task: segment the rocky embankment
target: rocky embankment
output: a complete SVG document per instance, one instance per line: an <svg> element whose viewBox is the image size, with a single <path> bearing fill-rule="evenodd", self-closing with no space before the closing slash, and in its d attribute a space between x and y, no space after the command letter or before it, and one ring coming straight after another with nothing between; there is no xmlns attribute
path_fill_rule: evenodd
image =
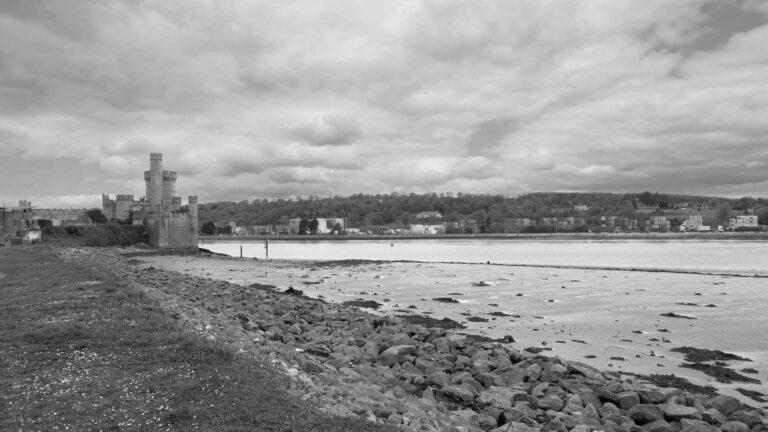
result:
<svg viewBox="0 0 768 432"><path fill-rule="evenodd" d="M58 251L64 259L86 262L141 286L184 326L207 337L235 345L243 355L266 356L290 375L296 391L336 414L361 417L417 431L574 431L715 432L757 432L768 429L768 417L763 410L746 406L731 396L699 394L675 388L663 388L635 379L628 379L599 371L585 364L537 355L516 349L510 338L491 340L424 324L410 324L397 317L379 317L351 308L305 297L296 292L277 292L273 287L261 285L242 286L138 266L138 262L104 250L70 249Z"/></svg>

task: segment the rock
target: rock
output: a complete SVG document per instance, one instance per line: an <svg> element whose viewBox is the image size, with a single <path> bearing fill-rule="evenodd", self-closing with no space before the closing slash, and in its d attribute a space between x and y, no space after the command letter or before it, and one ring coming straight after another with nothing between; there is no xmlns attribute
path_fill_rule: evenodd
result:
<svg viewBox="0 0 768 432"><path fill-rule="evenodd" d="M701 412L695 408L681 405L671 404L667 404L662 406L662 411L666 419L670 421L679 421L682 419L690 419L701 420L702 416Z"/></svg>
<svg viewBox="0 0 768 432"><path fill-rule="evenodd" d="M714 425L719 425L725 423L727 420L726 416L721 413L721 412L714 408L710 408L702 412L702 419L708 423Z"/></svg>
<svg viewBox="0 0 768 432"><path fill-rule="evenodd" d="M622 410L612 403L609 402L604 404L598 411L602 419L603 418L607 418L613 416L617 416L621 415Z"/></svg>
<svg viewBox="0 0 768 432"><path fill-rule="evenodd" d="M581 395L582 400L585 407L591 405L596 409L598 409L603 405L596 393L591 393L585 393Z"/></svg>
<svg viewBox="0 0 768 432"><path fill-rule="evenodd" d="M309 359L299 359L299 367L304 371L308 373L314 374L318 374L326 371L321 365L313 360Z"/></svg>
<svg viewBox="0 0 768 432"><path fill-rule="evenodd" d="M559 411L563 408L564 402L558 396L550 395L552 396L547 396L543 398L536 400L536 404L537 408L545 410Z"/></svg>
<svg viewBox="0 0 768 432"><path fill-rule="evenodd" d="M758 414L756 412L743 410L738 411L734 412L728 417L732 420L741 422L745 424L750 428L762 423L762 417Z"/></svg>
<svg viewBox="0 0 768 432"><path fill-rule="evenodd" d="M673 432L674 430L671 425L664 420L660 419L646 424L641 427L641 432Z"/></svg>
<svg viewBox="0 0 768 432"><path fill-rule="evenodd" d="M633 391L625 391L617 394L616 397L618 403L613 403L623 410L627 410L636 405L640 403L640 398L637 392Z"/></svg>
<svg viewBox="0 0 768 432"><path fill-rule="evenodd" d="M512 406L512 401L515 395L523 392L519 390L506 387L499 387L495 386L481 392L478 397L478 401L481 403L500 408L508 408Z"/></svg>
<svg viewBox="0 0 768 432"><path fill-rule="evenodd" d="M550 366L545 368L541 373L540 380L546 382L555 383L560 381L568 376L568 369L564 366L560 364L553 364Z"/></svg>
<svg viewBox="0 0 768 432"><path fill-rule="evenodd" d="M415 346L411 345L396 345L388 348L378 355L378 361L379 363L385 366L391 366L399 362L404 360L405 356L415 354L417 350Z"/></svg>
<svg viewBox="0 0 768 432"><path fill-rule="evenodd" d="M583 410L584 406L581 396L577 394L570 395L567 400L565 405L564 410L569 413L581 412Z"/></svg>
<svg viewBox="0 0 768 432"><path fill-rule="evenodd" d="M722 395L718 395L706 401L705 406L717 409L721 413L726 416L727 416L736 411L741 409L742 405L740 401L732 396Z"/></svg>
<svg viewBox="0 0 768 432"><path fill-rule="evenodd" d="M628 410L627 414L637 425L643 425L663 418L662 410L658 406L651 404L638 404Z"/></svg>
<svg viewBox="0 0 768 432"><path fill-rule="evenodd" d="M512 421L512 422L503 425L497 428L492 430L492 432L539 432L540 428L536 427L532 427L524 423Z"/></svg>
<svg viewBox="0 0 768 432"><path fill-rule="evenodd" d="M750 430L748 426L742 422L738 421L728 421L720 425L720 429L724 432L747 432Z"/></svg>
<svg viewBox="0 0 768 432"><path fill-rule="evenodd" d="M701 420L683 419L680 422L681 432L718 432L718 429L704 421Z"/></svg>
<svg viewBox="0 0 768 432"><path fill-rule="evenodd" d="M602 379L603 377L599 371L593 367L583 363L577 362L569 362L567 365L569 372L579 374L591 379Z"/></svg>
<svg viewBox="0 0 768 432"><path fill-rule="evenodd" d="M468 403L473 401L475 397L474 392L468 388L464 386L460 385L448 385L441 388L440 393L447 398L454 401Z"/></svg>
<svg viewBox="0 0 768 432"><path fill-rule="evenodd" d="M666 402L666 395L658 390L652 389L638 389L637 392L640 397L641 402L645 404L660 404Z"/></svg>

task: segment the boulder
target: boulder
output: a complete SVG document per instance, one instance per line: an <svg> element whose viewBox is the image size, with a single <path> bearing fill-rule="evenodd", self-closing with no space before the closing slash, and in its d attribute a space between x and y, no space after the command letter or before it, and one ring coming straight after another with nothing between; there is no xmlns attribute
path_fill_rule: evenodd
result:
<svg viewBox="0 0 768 432"><path fill-rule="evenodd" d="M637 425L643 425L663 418L662 410L658 406L651 404L638 404L628 410L627 414Z"/></svg>
<svg viewBox="0 0 768 432"><path fill-rule="evenodd" d="M477 398L480 403L500 408L507 408L511 407L514 396L519 393L524 393L520 390L506 387L493 386L481 392Z"/></svg>
<svg viewBox="0 0 768 432"><path fill-rule="evenodd" d="M747 432L751 429L744 423L739 421L728 421L720 425L720 429L724 432Z"/></svg>
<svg viewBox="0 0 768 432"><path fill-rule="evenodd" d="M660 419L646 424L641 427L641 432L673 432L674 430L671 425L664 420Z"/></svg>
<svg viewBox="0 0 768 432"><path fill-rule="evenodd" d="M446 385L440 390L440 394L449 399L459 402L469 403L473 401L475 397L475 393L471 389L466 386L458 385Z"/></svg>
<svg viewBox="0 0 768 432"><path fill-rule="evenodd" d="M666 395L658 390L652 389L646 389L642 388L636 390L639 396L642 403L647 404L660 404L666 402Z"/></svg>
<svg viewBox="0 0 768 432"><path fill-rule="evenodd" d="M414 345L396 345L388 348L378 355L378 361L379 363L385 366L391 366L399 362L404 360L406 356L415 354L417 349Z"/></svg>
<svg viewBox="0 0 768 432"><path fill-rule="evenodd" d="M680 422L681 432L718 432L718 428L715 427L702 420L682 419Z"/></svg>
<svg viewBox="0 0 768 432"><path fill-rule="evenodd" d="M681 405L671 404L667 404L662 406L662 410L666 419L669 421L679 421L683 419L689 419L702 420L702 415L700 411L695 408Z"/></svg>
<svg viewBox="0 0 768 432"><path fill-rule="evenodd" d="M739 410L733 413L728 417L732 420L741 422L745 424L751 428L757 425L762 424L763 419L758 413L751 411L743 410Z"/></svg>
<svg viewBox="0 0 768 432"><path fill-rule="evenodd" d="M741 402L737 399L731 396L723 395L718 395L706 401L705 406L717 409L721 413L726 416L742 408Z"/></svg>
<svg viewBox="0 0 768 432"><path fill-rule="evenodd" d="M539 409L556 411L560 411L564 407L564 403L562 399L554 395L550 395L540 399L536 399L536 405Z"/></svg>
<svg viewBox="0 0 768 432"><path fill-rule="evenodd" d="M640 403L640 398L637 392L633 391L624 391L616 394L617 403L614 402L615 405L619 407L623 410L627 410L636 405Z"/></svg>
<svg viewBox="0 0 768 432"><path fill-rule="evenodd" d="M497 428L492 430L491 432L539 432L541 429L537 427L532 427L524 423L512 421L512 422L503 425Z"/></svg>
<svg viewBox="0 0 768 432"><path fill-rule="evenodd" d="M714 425L719 425L725 423L727 420L726 416L724 415L718 410L714 408L710 408L702 412L702 419L708 423Z"/></svg>
<svg viewBox="0 0 768 432"><path fill-rule="evenodd" d="M563 410L569 413L581 412L584 408L584 404L580 395L576 394L571 394L566 401L565 406Z"/></svg>

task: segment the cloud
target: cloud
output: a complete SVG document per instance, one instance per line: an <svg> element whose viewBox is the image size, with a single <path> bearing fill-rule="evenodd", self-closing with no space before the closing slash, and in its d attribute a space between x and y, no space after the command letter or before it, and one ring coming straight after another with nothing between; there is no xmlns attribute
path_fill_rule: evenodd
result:
<svg viewBox="0 0 768 432"><path fill-rule="evenodd" d="M42 185L57 185L49 194L32 185L22 194L86 196L99 192L99 183L82 179L101 178L102 189L140 194L150 152L163 152L166 169L179 171L179 192L199 194L201 201L269 196L428 191L511 193L541 190L621 191L654 188L669 192L738 193L739 184L752 191L762 184L760 169L768 160L763 141L766 135L768 56L763 46L768 37L768 12L761 2L698 0L596 0L587 2L526 0L517 2L399 1L375 4L335 0L313 3L286 1L273 4L192 1L182 5L155 1L92 3L53 0L41 2L10 1L0 6L0 148L8 160L0 164L7 172L18 175L32 167ZM0 184L0 196L16 196L17 190ZM75 167L57 173L63 163Z"/></svg>
<svg viewBox="0 0 768 432"><path fill-rule="evenodd" d="M292 132L292 136L301 141L313 145L345 145L351 143L363 135L357 123L357 117L349 115L329 114L331 115L324 115L312 122L299 126Z"/></svg>

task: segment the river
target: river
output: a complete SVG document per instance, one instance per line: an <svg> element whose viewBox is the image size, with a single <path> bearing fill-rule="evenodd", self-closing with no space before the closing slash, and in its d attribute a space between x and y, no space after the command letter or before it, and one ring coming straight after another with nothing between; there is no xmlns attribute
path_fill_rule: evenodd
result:
<svg viewBox="0 0 768 432"><path fill-rule="evenodd" d="M478 263L570 267L636 269L715 273L733 273L768 276L768 249L764 241L728 240L553 240L528 241L496 239L420 240L283 241L270 239L269 244L269 259L334 260L360 259L367 260ZM241 247L243 257L264 258L266 254L265 241L237 241L202 242L201 247L232 256L240 256Z"/></svg>

